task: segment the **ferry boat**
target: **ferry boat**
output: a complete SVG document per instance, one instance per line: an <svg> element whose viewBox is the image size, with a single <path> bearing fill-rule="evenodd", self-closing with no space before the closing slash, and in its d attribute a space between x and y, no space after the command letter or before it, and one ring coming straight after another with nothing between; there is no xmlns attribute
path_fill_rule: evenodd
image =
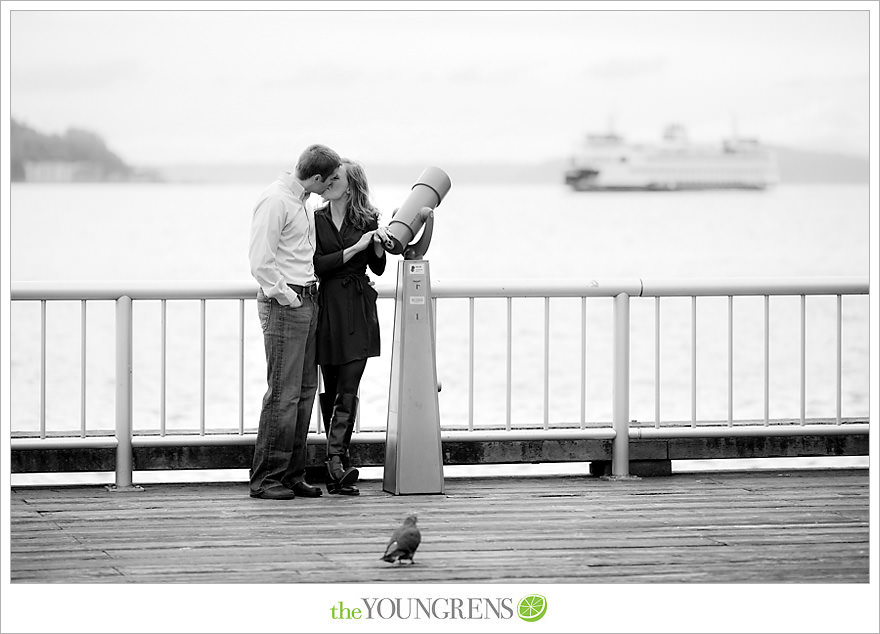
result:
<svg viewBox="0 0 880 634"><path fill-rule="evenodd" d="M624 138L614 133L588 134L583 145L571 158L569 166L565 173L565 183L577 191L622 190L649 190L748 189L763 190L778 183L778 168L775 153L756 139L735 136L724 140L718 145L697 145L689 142L685 129L680 125L670 125L665 129L661 143L648 145L626 143Z"/></svg>

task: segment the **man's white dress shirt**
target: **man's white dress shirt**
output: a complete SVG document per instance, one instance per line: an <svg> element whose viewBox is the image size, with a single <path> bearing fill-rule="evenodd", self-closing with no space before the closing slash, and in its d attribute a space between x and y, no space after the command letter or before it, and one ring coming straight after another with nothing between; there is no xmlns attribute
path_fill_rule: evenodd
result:
<svg viewBox="0 0 880 634"><path fill-rule="evenodd" d="M313 262L316 242L314 216L314 210L307 206L305 200L309 195L291 173L284 173L263 191L256 205L253 215L249 250L250 270L267 297L274 298L284 306L299 304L297 293L288 287L288 283L304 286L316 281Z"/></svg>

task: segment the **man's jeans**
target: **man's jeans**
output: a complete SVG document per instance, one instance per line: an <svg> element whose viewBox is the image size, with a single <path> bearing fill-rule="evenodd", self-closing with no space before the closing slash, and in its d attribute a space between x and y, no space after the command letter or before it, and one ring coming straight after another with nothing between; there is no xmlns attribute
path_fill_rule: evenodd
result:
<svg viewBox="0 0 880 634"><path fill-rule="evenodd" d="M301 307L281 306L277 301L265 297L261 289L257 299L258 312L263 333L267 363L267 378L268 388L263 400L250 478L250 492L257 493L280 486L292 486L294 482L304 478L306 455L306 441L318 380L317 373L315 336L318 314L317 297L303 294Z"/></svg>

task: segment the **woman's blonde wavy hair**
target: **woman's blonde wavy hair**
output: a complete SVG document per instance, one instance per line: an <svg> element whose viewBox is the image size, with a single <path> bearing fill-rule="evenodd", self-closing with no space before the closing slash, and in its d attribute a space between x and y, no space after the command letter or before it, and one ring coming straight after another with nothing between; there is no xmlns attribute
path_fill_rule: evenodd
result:
<svg viewBox="0 0 880 634"><path fill-rule="evenodd" d="M342 163L346 169L350 197L348 203L347 216L351 225L360 230L365 230L371 220L379 221L380 211L371 203L369 189L365 172L361 165L347 158L343 158Z"/></svg>

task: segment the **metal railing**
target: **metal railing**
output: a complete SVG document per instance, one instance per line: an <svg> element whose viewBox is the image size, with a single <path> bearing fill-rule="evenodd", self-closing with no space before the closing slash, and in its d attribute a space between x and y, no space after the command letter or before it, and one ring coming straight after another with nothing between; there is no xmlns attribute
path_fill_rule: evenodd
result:
<svg viewBox="0 0 880 634"><path fill-rule="evenodd" d="M866 279L837 277L811 280L793 279L652 280L633 279L592 281L585 284L558 282L434 282L432 286L435 311L439 300L468 299L468 410L466 431L443 430L442 439L472 441L550 438L565 439L604 439L613 441L613 475L628 475L629 439L727 436L868 434L868 424L842 424L842 296L867 294L870 288ZM123 488L132 484L132 447L204 445L253 444L254 434L245 433L244 409L245 301L254 301L257 288L253 284L149 282L40 283L18 282L11 284L12 301L40 301L40 427L38 436L12 439L12 449L81 447L86 448L116 447L116 485ZM50 437L46 430L46 317L47 301L81 301L81 416L79 437ZM165 420L166 344L166 302L172 300L200 300L200 348L199 435L167 435ZM207 433L205 416L206 350L206 300L238 300L238 429L236 434ZM474 428L474 301L492 298L506 299L505 428L501 431ZM517 429L512 426L512 322L514 298L542 298L544 302L543 345L543 429ZM86 426L86 301L113 300L116 304L116 386L115 437L88 436ZM581 298L580 423L578 429L551 429L549 417L550 299ZM728 415L725 427L697 425L697 301L699 297L728 297ZM661 427L660 404L661 351L660 347L661 298L691 297L691 426ZM733 400L734 298L740 296L764 297L764 425L734 426ZM770 425L769 403L770 381L770 296L800 296L800 425ZM836 424L808 424L806 416L806 296L836 296ZM160 381L160 435L138 435L132 433L132 302L143 300L161 300ZM613 299L613 373L612 418L610 426L586 427L587 301L592 298ZM655 418L653 427L630 425L630 301L632 297L655 298ZM383 442L381 433L358 433L355 442ZM394 298L394 287L378 286L380 299ZM323 442L321 434L310 434L310 442Z"/></svg>

